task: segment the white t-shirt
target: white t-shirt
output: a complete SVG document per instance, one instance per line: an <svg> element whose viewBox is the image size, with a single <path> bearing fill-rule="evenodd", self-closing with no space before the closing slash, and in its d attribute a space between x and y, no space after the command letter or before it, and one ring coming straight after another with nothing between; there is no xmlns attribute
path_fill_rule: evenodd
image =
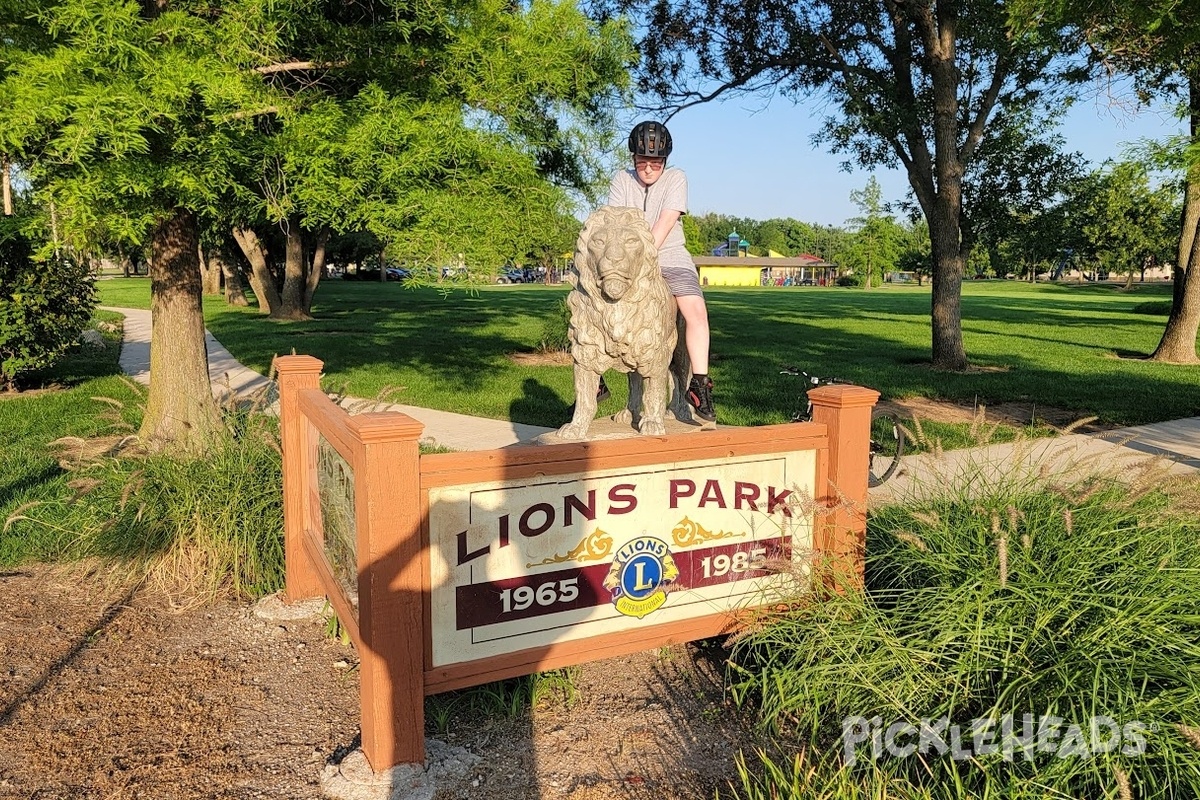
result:
<svg viewBox="0 0 1200 800"><path fill-rule="evenodd" d="M624 170L615 174L610 185L608 200L608 205L641 209L647 222L652 228L664 210L678 211L681 215L687 212L687 178L681 169L668 167L654 184L647 187L638 180L633 169ZM695 265L685 246L685 240L680 217L669 232L658 254L660 269L686 269L695 271Z"/></svg>

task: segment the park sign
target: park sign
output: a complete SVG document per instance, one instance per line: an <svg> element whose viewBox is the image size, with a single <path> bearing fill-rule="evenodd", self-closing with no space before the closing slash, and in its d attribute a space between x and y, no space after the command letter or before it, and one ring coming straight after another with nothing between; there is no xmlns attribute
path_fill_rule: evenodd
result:
<svg viewBox="0 0 1200 800"><path fill-rule="evenodd" d="M830 590L862 581L870 419L877 392L838 384L812 390L813 422L456 453L420 454L421 423L401 413L348 414L319 389L321 362L309 356L278 357L283 465L287 600L326 596L361 659L362 749L374 769L424 760L424 697L430 694L732 632L755 607L781 599L794 600L798 589Z"/></svg>
<svg viewBox="0 0 1200 800"><path fill-rule="evenodd" d="M814 497L815 451L655 465L638 469L595 470L540 479L470 484L429 491L432 663L435 667L655 624L688 620L763 604L780 596L793 571L780 569L785 559L800 558L802 571L812 547L812 503L804 514L802 499Z"/></svg>

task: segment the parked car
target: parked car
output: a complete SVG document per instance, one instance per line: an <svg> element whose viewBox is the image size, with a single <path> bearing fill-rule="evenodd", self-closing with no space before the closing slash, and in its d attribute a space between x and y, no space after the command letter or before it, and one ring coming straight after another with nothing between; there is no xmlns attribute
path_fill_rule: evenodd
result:
<svg viewBox="0 0 1200 800"><path fill-rule="evenodd" d="M514 284L525 283L529 281L527 274L523 271L518 269L511 269L501 272L497 277L496 282L499 284Z"/></svg>
<svg viewBox="0 0 1200 800"><path fill-rule="evenodd" d="M407 280L411 278L411 271L405 268L387 267L387 280L402 281Z"/></svg>

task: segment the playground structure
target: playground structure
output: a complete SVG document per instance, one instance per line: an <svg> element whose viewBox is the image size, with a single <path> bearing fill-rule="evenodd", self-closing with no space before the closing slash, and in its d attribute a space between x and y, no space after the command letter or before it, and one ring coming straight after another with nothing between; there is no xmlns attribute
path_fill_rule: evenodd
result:
<svg viewBox="0 0 1200 800"><path fill-rule="evenodd" d="M712 256L694 256L693 261L698 267L702 284L714 286L727 285L741 286L784 285L784 281L791 278L791 285L835 285L838 267L815 256L805 254L797 257L764 257L750 256L734 257Z"/></svg>
<svg viewBox="0 0 1200 800"><path fill-rule="evenodd" d="M424 761L424 695L730 632L753 607L862 583L870 419L878 392L845 384L812 390L813 422L473 452L421 455L421 424L401 413L348 414L319 389L322 362L308 355L277 358L284 474L287 600L326 596L359 653L363 751L374 770Z"/></svg>

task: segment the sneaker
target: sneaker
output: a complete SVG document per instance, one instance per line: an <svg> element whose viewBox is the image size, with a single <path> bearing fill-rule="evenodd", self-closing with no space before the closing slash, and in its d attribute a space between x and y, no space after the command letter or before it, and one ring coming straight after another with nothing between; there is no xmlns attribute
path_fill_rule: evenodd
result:
<svg viewBox="0 0 1200 800"><path fill-rule="evenodd" d="M716 420L716 416L712 396L713 381L707 375L702 377L692 376L686 395L689 403L701 419L711 422Z"/></svg>
<svg viewBox="0 0 1200 800"><path fill-rule="evenodd" d="M610 397L610 391L605 382L603 376L600 377L596 398L597 403L601 403Z"/></svg>

